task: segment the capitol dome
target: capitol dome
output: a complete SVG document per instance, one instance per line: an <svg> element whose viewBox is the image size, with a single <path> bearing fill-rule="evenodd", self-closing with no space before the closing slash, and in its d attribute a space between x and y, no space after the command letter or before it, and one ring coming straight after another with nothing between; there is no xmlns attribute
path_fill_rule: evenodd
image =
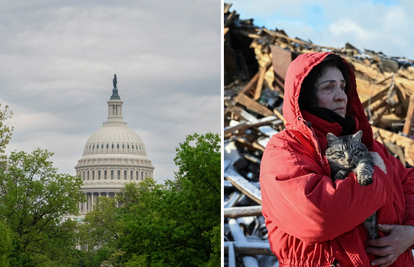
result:
<svg viewBox="0 0 414 267"><path fill-rule="evenodd" d="M87 198L86 202L79 205L81 216L83 216L92 209L97 202L99 196L105 196L113 198L118 191L127 183L132 182L140 182L146 177L153 177L154 168L151 162L147 157L145 146L142 140L137 133L127 127L127 123L123 122L122 111L123 102L118 94L116 74L113 81L114 87L108 105L108 113L107 120L100 129L93 133L87 141L84 147L83 154L77 165L75 166L76 172L81 178L83 182L81 189L85 194Z"/></svg>

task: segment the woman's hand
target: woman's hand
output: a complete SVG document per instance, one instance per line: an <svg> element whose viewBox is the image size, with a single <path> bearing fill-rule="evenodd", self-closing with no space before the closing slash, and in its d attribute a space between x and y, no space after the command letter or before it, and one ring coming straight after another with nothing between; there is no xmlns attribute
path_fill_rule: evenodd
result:
<svg viewBox="0 0 414 267"><path fill-rule="evenodd" d="M412 245L414 244L414 226L406 225L394 225L378 224L378 230L385 233L390 233L386 236L378 239L371 239L367 241L368 246L366 250L367 252L380 257L371 262L371 265L377 265L380 267L385 267L390 265L394 263L397 258Z"/></svg>

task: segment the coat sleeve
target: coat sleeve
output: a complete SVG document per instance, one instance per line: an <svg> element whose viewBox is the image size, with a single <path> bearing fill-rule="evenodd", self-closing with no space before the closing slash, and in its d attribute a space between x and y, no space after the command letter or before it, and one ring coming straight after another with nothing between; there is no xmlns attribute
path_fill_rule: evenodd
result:
<svg viewBox="0 0 414 267"><path fill-rule="evenodd" d="M387 165L392 167L393 174L398 177L402 185L405 201L405 211L403 225L414 225L414 168L407 168L395 157L389 154L387 150L383 145L378 142L375 143L381 148L384 155L386 155L387 159L391 164Z"/></svg>
<svg viewBox="0 0 414 267"><path fill-rule="evenodd" d="M374 172L373 183L365 187L360 186L356 181L355 175L351 173L345 180L337 180L334 184L329 176L324 175L323 170L312 155L298 142L284 134L280 133L272 138L265 150L262 160L260 180L262 197L262 210L267 222L275 225L281 230L304 241L312 244L334 239L338 236L353 229L385 204L387 195L385 174L376 166Z"/></svg>

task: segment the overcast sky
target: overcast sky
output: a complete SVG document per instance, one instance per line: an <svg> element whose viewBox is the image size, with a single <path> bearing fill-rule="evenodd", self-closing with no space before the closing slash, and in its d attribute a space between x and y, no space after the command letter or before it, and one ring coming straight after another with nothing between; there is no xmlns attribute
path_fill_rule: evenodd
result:
<svg viewBox="0 0 414 267"><path fill-rule="evenodd" d="M107 117L107 103L112 93L112 78L117 73L119 94L123 102L123 116L129 127L139 135L145 144L148 156L155 167L154 177L159 181L174 178L174 173L177 169L174 164L175 149L189 134L210 132L218 133L221 128L221 102L220 98L221 78L221 2L216 0L144 1L80 1L29 0L23 1L1 1L0 6L0 104L9 105L14 114L8 122L15 129L7 151L22 150L30 152L37 148L46 149L55 153L52 159L60 172L74 175L77 162L82 156L84 145L93 132L101 128Z"/></svg>
<svg viewBox="0 0 414 267"><path fill-rule="evenodd" d="M310 39L313 43L325 46L341 48L348 42L361 50L366 49L382 52L388 56L405 57L409 59L414 59L414 17L412 13L414 9L414 1L408 0L368 0L314 0L310 1L304 0L291 0L287 1L273 0L258 1L242 0L234 0L227 2L233 4L231 11L236 10L242 20L253 18L256 26L264 26L268 29L274 30L275 28L282 29L291 37L298 37L305 40Z"/></svg>

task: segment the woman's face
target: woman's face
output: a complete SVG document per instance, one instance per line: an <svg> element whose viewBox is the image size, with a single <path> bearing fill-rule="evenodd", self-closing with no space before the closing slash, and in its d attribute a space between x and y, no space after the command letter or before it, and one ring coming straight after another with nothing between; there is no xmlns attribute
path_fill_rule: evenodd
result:
<svg viewBox="0 0 414 267"><path fill-rule="evenodd" d="M338 68L334 67L327 67L321 77L317 80L315 85L318 90L317 93L318 107L322 107L327 108L335 112L345 118L347 102L347 96L345 92L346 82L341 72Z"/></svg>

